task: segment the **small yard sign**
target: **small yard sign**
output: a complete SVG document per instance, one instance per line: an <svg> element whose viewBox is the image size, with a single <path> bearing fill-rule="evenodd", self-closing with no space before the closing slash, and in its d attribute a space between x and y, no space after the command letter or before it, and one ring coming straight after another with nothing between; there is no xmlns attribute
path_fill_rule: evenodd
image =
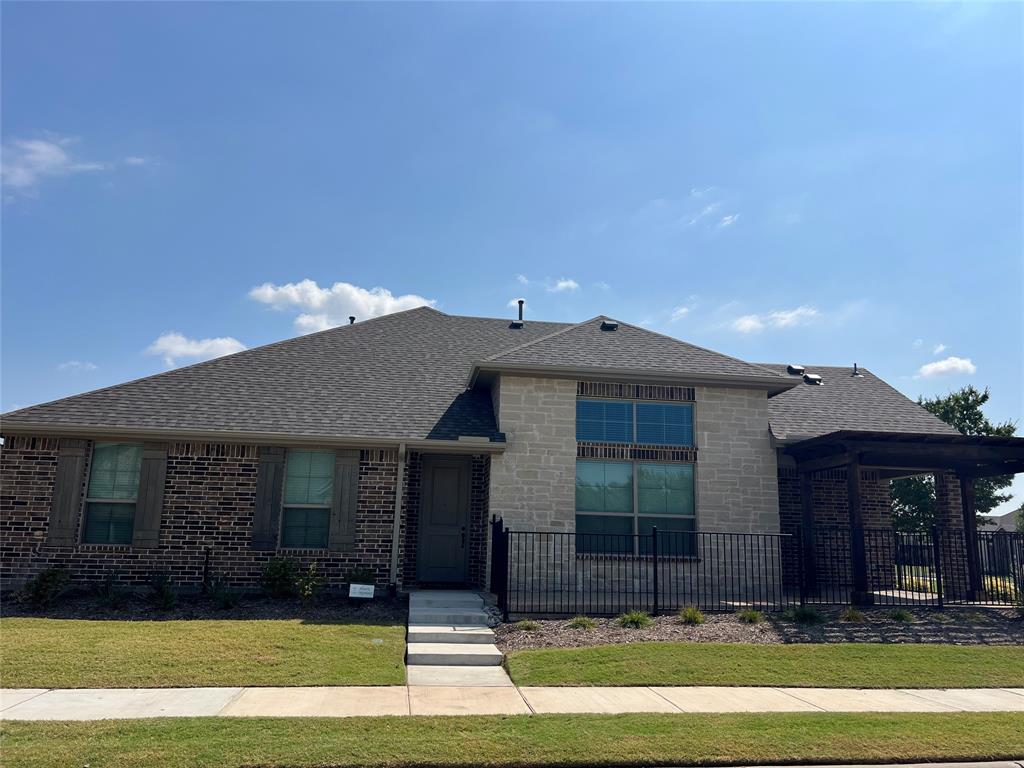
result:
<svg viewBox="0 0 1024 768"><path fill-rule="evenodd" d="M350 598L373 598L375 587L371 584L350 584L349 595Z"/></svg>

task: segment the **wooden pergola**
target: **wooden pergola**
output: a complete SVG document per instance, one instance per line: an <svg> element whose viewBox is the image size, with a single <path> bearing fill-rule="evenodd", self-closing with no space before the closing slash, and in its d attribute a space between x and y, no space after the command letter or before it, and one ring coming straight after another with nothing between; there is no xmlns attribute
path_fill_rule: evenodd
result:
<svg viewBox="0 0 1024 768"><path fill-rule="evenodd" d="M813 553L810 544L814 523L811 476L816 471L846 468L853 585L852 601L856 603L870 603L864 526L861 507L860 470L866 468L875 469L884 480L927 473L954 472L960 481L964 536L970 596L975 599L984 591L977 544L974 479L1024 472L1024 438L842 430L784 446L784 453L794 458L801 482L802 518L805 545L804 558L808 568L813 568Z"/></svg>

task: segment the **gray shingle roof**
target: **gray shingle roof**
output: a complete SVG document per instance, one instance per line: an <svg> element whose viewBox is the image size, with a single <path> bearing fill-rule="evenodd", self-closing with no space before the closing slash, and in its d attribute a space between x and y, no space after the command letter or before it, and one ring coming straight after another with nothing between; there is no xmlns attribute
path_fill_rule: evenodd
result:
<svg viewBox="0 0 1024 768"><path fill-rule="evenodd" d="M932 434L959 434L956 430L867 370L860 367L861 378L852 376L852 367L816 366L806 365L806 373L822 375L824 383L821 387L803 384L769 398L770 424L775 436L786 440L803 439L842 430L854 430ZM786 364L760 364L764 367L786 376Z"/></svg>
<svg viewBox="0 0 1024 768"><path fill-rule="evenodd" d="M455 439L461 435L494 437L496 430L489 393L464 390L471 362L565 326L557 323L527 322L522 330L509 329L509 320L451 316L430 308L419 308L272 344L104 389L4 414L3 427L31 424L195 430L414 439Z"/></svg>
<svg viewBox="0 0 1024 768"><path fill-rule="evenodd" d="M484 363L628 370L698 375L753 377L775 377L777 372L620 321L615 331L602 330L602 322L610 318L598 317L578 324L561 328L548 335L500 352L488 358Z"/></svg>

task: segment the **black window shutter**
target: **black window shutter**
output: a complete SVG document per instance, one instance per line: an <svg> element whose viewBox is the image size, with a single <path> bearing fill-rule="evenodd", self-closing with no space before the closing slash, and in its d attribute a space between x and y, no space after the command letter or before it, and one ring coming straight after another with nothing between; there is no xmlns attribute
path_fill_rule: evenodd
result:
<svg viewBox="0 0 1024 768"><path fill-rule="evenodd" d="M334 485L328 543L328 549L334 552L354 550L355 542L360 450L336 450Z"/></svg>
<svg viewBox="0 0 1024 768"><path fill-rule="evenodd" d="M132 547L141 548L156 548L159 544L159 535L162 515L167 461L167 445L163 443L144 443L141 468L134 523Z"/></svg>
<svg viewBox="0 0 1024 768"><path fill-rule="evenodd" d="M81 506L88 440L62 438L59 442L57 466L46 543L55 546L74 546L77 542L77 521Z"/></svg>
<svg viewBox="0 0 1024 768"><path fill-rule="evenodd" d="M285 448L270 446L260 446L253 528L251 547L258 550L276 550L280 523L281 505L285 456Z"/></svg>

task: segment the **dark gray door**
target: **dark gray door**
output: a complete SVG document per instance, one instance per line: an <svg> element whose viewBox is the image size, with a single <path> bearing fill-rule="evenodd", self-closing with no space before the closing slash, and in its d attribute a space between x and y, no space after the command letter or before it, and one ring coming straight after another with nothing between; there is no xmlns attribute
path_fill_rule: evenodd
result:
<svg viewBox="0 0 1024 768"><path fill-rule="evenodd" d="M467 579L470 470L469 457L428 456L423 457L423 468L417 558L418 579L422 582L463 584Z"/></svg>

